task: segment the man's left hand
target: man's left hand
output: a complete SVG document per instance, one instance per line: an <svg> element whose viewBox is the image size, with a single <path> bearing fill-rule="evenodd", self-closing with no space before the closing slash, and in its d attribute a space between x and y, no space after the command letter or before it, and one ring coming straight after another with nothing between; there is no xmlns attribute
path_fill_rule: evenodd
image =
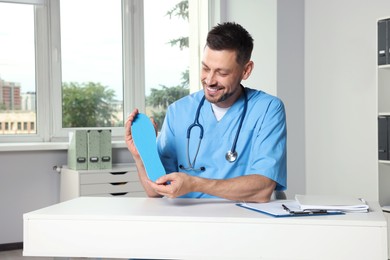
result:
<svg viewBox="0 0 390 260"><path fill-rule="evenodd" d="M152 188L158 193L163 196L170 198L175 198L191 192L192 190L193 177L184 173L180 172L172 172L174 173L167 174L161 177L154 182L149 180L149 184L151 188Z"/></svg>

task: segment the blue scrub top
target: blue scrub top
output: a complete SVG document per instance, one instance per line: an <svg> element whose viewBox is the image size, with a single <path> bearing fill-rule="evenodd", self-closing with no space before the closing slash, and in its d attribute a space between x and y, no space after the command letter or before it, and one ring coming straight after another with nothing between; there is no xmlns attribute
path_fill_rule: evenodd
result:
<svg viewBox="0 0 390 260"><path fill-rule="evenodd" d="M277 182L276 190L285 190L287 182L286 157L286 119L284 106L281 100L262 91L245 88L248 100L247 112L240 132L236 146L238 157L236 161L232 163L225 159L226 152L231 150L243 110L245 100L243 95L229 109L220 121L215 118L210 102L205 101L200 111L199 120L204 129L204 133L194 168L205 167L205 171L185 170L179 169L179 164L189 168L187 156L187 128L194 122L197 109L204 94L202 90L187 96L169 105L161 131L157 139L157 145L160 157L167 173L180 171L191 175L213 179L223 179L252 174L257 174L265 176ZM199 141L199 128L195 127L191 132L189 150L191 163L193 161ZM181 196L192 198L212 198L213 196L203 193L195 192Z"/></svg>

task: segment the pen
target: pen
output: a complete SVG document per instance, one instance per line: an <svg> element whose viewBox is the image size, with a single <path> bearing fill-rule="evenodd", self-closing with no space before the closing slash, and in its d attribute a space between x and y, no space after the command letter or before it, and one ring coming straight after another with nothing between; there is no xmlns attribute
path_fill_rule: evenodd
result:
<svg viewBox="0 0 390 260"><path fill-rule="evenodd" d="M287 211L289 213L295 215L302 215L319 214L326 214L328 213L327 210L315 210L294 211L290 210L285 204L282 204L283 209Z"/></svg>
<svg viewBox="0 0 390 260"><path fill-rule="evenodd" d="M290 213L291 213L289 208L283 204L282 205L283 209Z"/></svg>
<svg viewBox="0 0 390 260"><path fill-rule="evenodd" d="M293 211L288 208L285 204L282 204L283 209L289 213L290 214L296 215L297 214L303 214L307 215L311 213L310 212L300 211Z"/></svg>

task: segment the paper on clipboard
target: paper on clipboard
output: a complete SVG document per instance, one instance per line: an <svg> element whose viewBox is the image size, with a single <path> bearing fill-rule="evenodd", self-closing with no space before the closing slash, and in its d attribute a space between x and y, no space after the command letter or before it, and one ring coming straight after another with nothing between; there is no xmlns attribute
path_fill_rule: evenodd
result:
<svg viewBox="0 0 390 260"><path fill-rule="evenodd" d="M337 211L327 211L320 214L309 211L303 212L300 207L299 203L295 200L276 200L266 203L237 203L236 205L241 207L261 213L269 215L275 217L289 217L308 216L331 215L340 214L344 213ZM292 212L297 212L295 213L291 213L285 210L285 206Z"/></svg>
<svg viewBox="0 0 390 260"><path fill-rule="evenodd" d="M341 196L319 195L298 195L298 194L294 197L299 204L302 210L322 209L327 210L337 210L345 212L366 213L369 211L369 206L364 199L351 197L347 196Z"/></svg>

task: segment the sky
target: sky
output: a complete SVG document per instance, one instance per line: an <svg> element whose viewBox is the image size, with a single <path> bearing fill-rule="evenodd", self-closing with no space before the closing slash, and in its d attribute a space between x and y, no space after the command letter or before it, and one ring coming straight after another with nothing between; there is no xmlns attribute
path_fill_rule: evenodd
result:
<svg viewBox="0 0 390 260"><path fill-rule="evenodd" d="M61 3L62 57L62 81L92 82L99 82L103 85L112 88L121 96L122 88L121 32L120 0L66 0ZM181 81L181 73L188 67L189 61L188 49L182 51L177 47L172 47L167 44L169 40L182 36L188 36L188 22L177 18L170 19L165 13L174 6L180 0L166 0L162 1L150 0L144 0L145 20L145 78L146 94L149 94L149 88L157 88L161 85L171 86L178 85ZM35 91L34 76L34 61L33 8L28 5L16 5L0 3L0 76L3 80L20 83L22 87L22 92ZM87 13L76 10L75 6L94 10ZM21 16L15 17L15 6ZM118 5L107 5L116 1ZM17 19L19 23L9 23Z"/></svg>
<svg viewBox="0 0 390 260"><path fill-rule="evenodd" d="M34 52L33 7L26 5L16 5L0 3L0 78L6 81L17 82L19 83L29 91L34 91L35 87L34 78L35 80L34 69ZM11 21L21 21L13 24Z"/></svg>

